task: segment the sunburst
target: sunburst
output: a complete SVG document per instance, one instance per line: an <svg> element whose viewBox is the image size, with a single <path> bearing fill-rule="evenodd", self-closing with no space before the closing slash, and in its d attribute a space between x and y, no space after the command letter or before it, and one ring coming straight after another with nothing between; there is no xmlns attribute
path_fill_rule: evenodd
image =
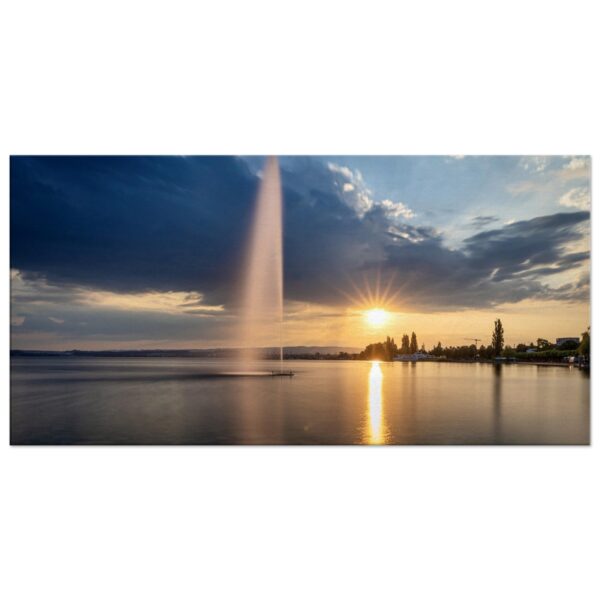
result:
<svg viewBox="0 0 600 600"><path fill-rule="evenodd" d="M369 325L374 326L380 326L386 323L394 309L395 302L401 291L399 288L393 291L395 278L395 273L391 273L383 283L381 273L382 272L378 271L374 281L368 279L366 275L362 275L362 285L357 284L357 282L351 278L348 279L350 287L352 288L353 293L343 290L339 290L352 304L356 311L364 316Z"/></svg>

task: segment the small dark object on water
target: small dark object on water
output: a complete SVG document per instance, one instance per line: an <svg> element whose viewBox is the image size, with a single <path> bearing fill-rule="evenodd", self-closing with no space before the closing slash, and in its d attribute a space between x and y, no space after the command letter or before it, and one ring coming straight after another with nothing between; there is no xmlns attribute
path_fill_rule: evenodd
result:
<svg viewBox="0 0 600 600"><path fill-rule="evenodd" d="M295 375L296 374L292 371L290 370L288 371L272 371L271 374L273 376L284 376L291 377Z"/></svg>

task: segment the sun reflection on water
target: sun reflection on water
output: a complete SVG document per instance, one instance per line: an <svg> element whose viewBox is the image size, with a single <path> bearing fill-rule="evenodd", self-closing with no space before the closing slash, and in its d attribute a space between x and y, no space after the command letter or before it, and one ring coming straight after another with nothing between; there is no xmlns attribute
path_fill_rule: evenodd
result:
<svg viewBox="0 0 600 600"><path fill-rule="evenodd" d="M379 361L373 361L371 367L369 374L369 386L368 409L368 426L366 431L365 442L371 444L384 444L386 441L386 436L384 430L383 399L382 394L382 389L383 375Z"/></svg>

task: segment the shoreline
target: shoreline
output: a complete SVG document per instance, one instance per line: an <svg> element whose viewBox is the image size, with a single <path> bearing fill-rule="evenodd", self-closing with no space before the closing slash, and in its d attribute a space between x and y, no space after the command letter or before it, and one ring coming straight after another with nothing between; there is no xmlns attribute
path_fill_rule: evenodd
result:
<svg viewBox="0 0 600 600"><path fill-rule="evenodd" d="M573 367L590 370L590 363L582 365L575 363L548 361L521 361L517 360L509 361L444 359L440 360L419 360L407 361L397 360L387 361L380 359L361 359L328 357L290 356L284 357L283 361L330 362L371 362L375 360L384 363L412 364L419 363L442 364L465 364L477 365L481 364L506 366L511 365L524 365L548 367ZM104 358L143 359L152 358L157 359L164 358L171 359L175 358L213 360L235 360L235 357L222 356L182 355L175 355L156 353L126 353L121 354L117 352L88 352L75 353L67 352L11 352L10 358ZM279 361L279 357L257 359L267 362Z"/></svg>

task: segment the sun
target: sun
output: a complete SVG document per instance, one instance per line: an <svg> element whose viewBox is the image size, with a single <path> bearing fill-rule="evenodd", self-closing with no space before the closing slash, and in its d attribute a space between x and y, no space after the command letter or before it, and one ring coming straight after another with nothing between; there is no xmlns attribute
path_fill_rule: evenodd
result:
<svg viewBox="0 0 600 600"><path fill-rule="evenodd" d="M365 317L369 325L376 327L382 326L388 319L388 314L386 310L378 308L376 308L365 311Z"/></svg>

